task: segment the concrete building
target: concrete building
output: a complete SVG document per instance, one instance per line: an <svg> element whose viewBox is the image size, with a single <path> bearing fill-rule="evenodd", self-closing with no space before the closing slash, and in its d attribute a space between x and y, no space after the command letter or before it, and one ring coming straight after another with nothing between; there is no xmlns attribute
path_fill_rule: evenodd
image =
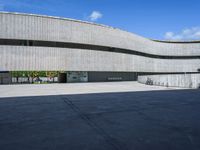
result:
<svg viewBox="0 0 200 150"><path fill-rule="evenodd" d="M113 81L124 81L137 80L138 76L143 75L152 75L160 76L169 75L198 74L200 67L200 41L181 42L163 41L152 40L118 29L98 24L63 18L55 17L26 14L0 12L0 66L3 70L12 71L61 71L67 73L62 76L62 81L71 82Z"/></svg>

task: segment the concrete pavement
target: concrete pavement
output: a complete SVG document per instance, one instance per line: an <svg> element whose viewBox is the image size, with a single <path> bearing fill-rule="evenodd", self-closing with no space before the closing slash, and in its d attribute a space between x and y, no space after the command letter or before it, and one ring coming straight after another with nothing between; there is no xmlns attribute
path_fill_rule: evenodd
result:
<svg viewBox="0 0 200 150"><path fill-rule="evenodd" d="M32 96L36 96L53 95L57 95L76 94L80 94L99 93L121 92L142 91L148 91L161 90L165 90L182 89L180 88L171 88L156 86L152 86L141 84L137 82L101 82L99 83L81 83L53 84L32 84L4 85L0 85L0 97L13 97Z"/></svg>
<svg viewBox="0 0 200 150"><path fill-rule="evenodd" d="M89 92L95 89L100 92L100 88L108 87L106 93L104 88L104 93L70 94L66 95L62 93L68 85L32 85L33 90L41 91L39 94L52 94L44 92L53 91L53 86L57 91L56 95L36 96L37 92L30 93L32 96L13 97L13 96L30 90L31 86L23 85L17 85L14 89L19 86L18 92L13 92L11 97L4 97L0 98L0 150L81 150L152 150L158 149L167 150L200 150L200 110L200 90L176 90L174 89L166 90L162 87L150 88L142 86L134 87L135 83L125 87L125 83L120 84L112 88L115 83L110 83L107 86L100 83L98 88L91 85L95 84L88 84ZM133 92L118 92L108 93L108 90L122 88L124 84L124 90L134 88L138 90ZM76 84L83 89L86 84ZM28 87L23 92L20 87ZM43 90L42 86L50 87ZM60 91L63 95L58 95ZM59 90L55 88L59 86Z"/></svg>

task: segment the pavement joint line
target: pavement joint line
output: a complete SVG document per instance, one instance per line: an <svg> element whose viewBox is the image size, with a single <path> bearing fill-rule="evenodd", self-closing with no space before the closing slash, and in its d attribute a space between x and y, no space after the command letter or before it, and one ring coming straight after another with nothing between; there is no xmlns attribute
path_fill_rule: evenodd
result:
<svg viewBox="0 0 200 150"><path fill-rule="evenodd" d="M65 96L63 100L64 100L64 101L73 111L79 115L81 119L87 123L96 133L102 137L103 137L104 140L116 150L129 150L125 147L124 143L122 147L122 144L119 144L119 142L108 134L106 131L97 124L86 114L82 112L81 112L80 108L73 103L69 98Z"/></svg>

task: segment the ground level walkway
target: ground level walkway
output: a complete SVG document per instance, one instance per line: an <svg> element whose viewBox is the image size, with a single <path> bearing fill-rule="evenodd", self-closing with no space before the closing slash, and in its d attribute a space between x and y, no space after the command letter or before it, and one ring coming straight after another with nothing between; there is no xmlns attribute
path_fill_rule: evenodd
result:
<svg viewBox="0 0 200 150"><path fill-rule="evenodd" d="M53 95L79 94L100 93L120 92L124 92L145 91L164 90L168 90L181 89L179 88L170 88L158 86L152 86L141 84L137 82L101 82L97 83L75 83L55 84L28 84L8 85L0 85L0 97L4 97L31 96Z"/></svg>

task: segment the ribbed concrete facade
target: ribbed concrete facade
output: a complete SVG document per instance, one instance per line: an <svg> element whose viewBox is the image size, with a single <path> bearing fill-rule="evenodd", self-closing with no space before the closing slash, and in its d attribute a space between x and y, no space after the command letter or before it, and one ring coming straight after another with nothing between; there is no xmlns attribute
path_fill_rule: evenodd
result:
<svg viewBox="0 0 200 150"><path fill-rule="evenodd" d="M1 58L0 60L1 68L3 68L10 71L15 70L15 71L19 70L23 71L30 70L41 70L70 71L107 71L138 72L197 72L197 68L200 67L200 59L187 59L175 60L146 58L146 57L124 54L108 52L104 52L92 50L69 49L67 48L49 48L37 47L15 46L0 46L0 52Z"/></svg>
<svg viewBox="0 0 200 150"><path fill-rule="evenodd" d="M138 82L141 83L145 84L162 86L171 87L175 87L192 88L199 88L200 86L200 74L173 74L169 75L151 75L139 76L138 78Z"/></svg>
<svg viewBox="0 0 200 150"><path fill-rule="evenodd" d="M0 69L11 71L33 70L68 71L90 71L103 72L107 71L112 72L137 72L146 73L144 72L153 73L172 73L197 72L200 67L200 42L167 42L150 40L134 34L107 26L69 19L25 14L5 13L0 13L0 39L15 40L24 40L39 41L58 42L78 44L82 44L102 46L110 48L123 49L143 54L132 54L108 51L104 51L91 49L71 48L65 48L45 46L40 47L40 46L9 45L0 44ZM157 58L148 57L148 55L155 55ZM167 57L164 60L163 57Z"/></svg>

